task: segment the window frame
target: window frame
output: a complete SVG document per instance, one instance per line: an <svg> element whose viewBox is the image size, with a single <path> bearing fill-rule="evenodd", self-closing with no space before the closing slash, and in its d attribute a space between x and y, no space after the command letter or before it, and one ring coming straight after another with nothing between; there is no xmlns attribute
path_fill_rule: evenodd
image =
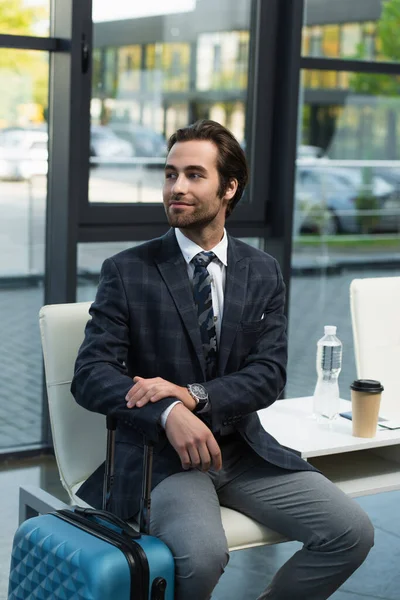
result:
<svg viewBox="0 0 400 600"><path fill-rule="evenodd" d="M268 158L270 154L271 134L271 121L272 102L265 103L265 92L263 97L264 108L267 118L262 119L264 130L254 126L255 114L260 111L257 106L258 99L251 91L255 89L254 82L260 79L260 72L266 68L273 72L266 62L271 63L275 60L274 35L273 27L275 22L273 17L267 22L264 18L262 29L257 21L267 8L270 15L275 13L277 0L271 0L269 8L259 0L251 0L250 35L249 62L250 67L246 105L246 138L251 138L248 150L250 169L250 182L246 191L247 201L243 200L236 208L229 219L229 226L239 231L241 224L252 225L260 229L260 221L265 223L265 194L268 184L264 175L268 170ZM165 212L161 202L161 187L160 191L160 205L142 203L129 205L121 203L98 204L88 201L88 183L85 187L86 192L80 197L79 214L79 242L84 236L87 240L89 230L95 230L99 232L105 228L113 227L115 232L125 230L127 234L140 226L148 226L152 224L158 228L166 226ZM89 119L91 92L91 68L88 77L84 84L81 120L86 123ZM89 162L82 166L82 188L86 179L89 181ZM253 183L263 178L263 187L264 193L260 193L260 187ZM90 47L93 40L93 30L88 37ZM153 17L154 30L160 17ZM269 57L267 62L264 57Z"/></svg>

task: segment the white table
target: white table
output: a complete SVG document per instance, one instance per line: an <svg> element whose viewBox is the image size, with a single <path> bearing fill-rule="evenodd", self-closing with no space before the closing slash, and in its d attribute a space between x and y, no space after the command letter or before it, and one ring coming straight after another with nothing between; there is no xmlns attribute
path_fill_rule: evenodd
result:
<svg viewBox="0 0 400 600"><path fill-rule="evenodd" d="M339 417L331 422L318 423L312 416L312 397L303 397L276 401L273 405L258 412L263 427L283 445L294 450L302 457L311 463L342 489L346 493L353 497L400 489L400 430L378 430L375 438L361 438L352 436L352 424L349 420ZM351 403L341 399L340 412L351 410Z"/></svg>

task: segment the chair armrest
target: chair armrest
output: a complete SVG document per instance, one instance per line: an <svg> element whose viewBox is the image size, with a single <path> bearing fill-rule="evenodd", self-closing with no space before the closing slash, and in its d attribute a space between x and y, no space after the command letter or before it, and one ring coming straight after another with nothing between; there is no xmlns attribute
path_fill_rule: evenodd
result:
<svg viewBox="0 0 400 600"><path fill-rule="evenodd" d="M20 524L29 518L36 516L39 514L45 514L55 510L68 508L69 506L54 496L38 487L36 486L28 485L26 486L21 486L19 494L19 524Z"/></svg>

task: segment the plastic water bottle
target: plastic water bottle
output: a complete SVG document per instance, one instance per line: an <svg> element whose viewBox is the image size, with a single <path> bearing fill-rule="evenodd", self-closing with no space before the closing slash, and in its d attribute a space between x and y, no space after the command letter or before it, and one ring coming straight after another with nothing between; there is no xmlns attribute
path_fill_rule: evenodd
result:
<svg viewBox="0 0 400 600"><path fill-rule="evenodd" d="M320 420L324 417L331 420L338 416L339 411L340 401L338 379L341 370L342 360L342 343L336 336L336 326L324 326L324 336L317 343L317 350L316 367L318 378L314 393L313 408L313 412L315 417Z"/></svg>

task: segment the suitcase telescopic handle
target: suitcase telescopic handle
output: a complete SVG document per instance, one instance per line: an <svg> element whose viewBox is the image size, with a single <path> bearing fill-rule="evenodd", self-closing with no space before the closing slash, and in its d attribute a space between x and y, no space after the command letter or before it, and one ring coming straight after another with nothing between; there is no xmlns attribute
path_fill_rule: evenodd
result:
<svg viewBox="0 0 400 600"><path fill-rule="evenodd" d="M141 537L140 533L135 530L130 526L126 522L115 515L109 512L98 509L85 508L75 507L74 512L86 517L96 517L107 522L112 524L118 527L125 534L129 536L129 538L139 538Z"/></svg>
<svg viewBox="0 0 400 600"><path fill-rule="evenodd" d="M139 518L139 529L141 533L150 534L151 487L153 462L153 443L144 438L143 472L142 485L142 489ZM107 433L107 445L104 477L103 484L103 494L102 509L107 512L108 508L114 479L115 441L115 436L117 424L117 419L113 416L107 415L106 419Z"/></svg>

